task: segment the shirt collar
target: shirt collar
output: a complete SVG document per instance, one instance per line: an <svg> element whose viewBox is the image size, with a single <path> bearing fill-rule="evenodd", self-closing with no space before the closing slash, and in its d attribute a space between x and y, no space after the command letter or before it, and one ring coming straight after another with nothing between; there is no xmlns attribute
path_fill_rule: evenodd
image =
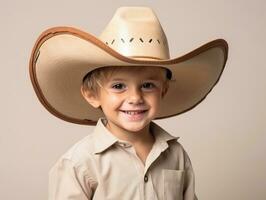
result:
<svg viewBox="0 0 266 200"><path fill-rule="evenodd" d="M156 139L157 141L162 142L166 142L172 140L177 140L179 137L171 135L157 124L153 122L151 122L150 127L151 131Z"/></svg>
<svg viewBox="0 0 266 200"><path fill-rule="evenodd" d="M151 121L150 127L151 131L153 134L155 138L155 142L154 146L158 147L162 153L164 151L169 147L168 141L176 140L180 138L172 135L171 135L166 131L158 125L156 123L152 122Z"/></svg>
<svg viewBox="0 0 266 200"><path fill-rule="evenodd" d="M106 119L102 118L101 117L98 121L96 126L93 132L94 138L94 142L95 150L94 152L95 154L100 153L104 151L110 147L111 146L119 140L111 133L110 132L105 126L106 122Z"/></svg>
<svg viewBox="0 0 266 200"><path fill-rule="evenodd" d="M105 125L106 123L106 119L102 118L101 117L98 121L96 126L93 132L95 149L94 152L96 154L100 153L106 150L110 147L117 142L121 141L116 137L107 129ZM168 143L167 142L171 140L176 140L180 137L173 136L171 135L154 122L151 122L150 127L151 130L155 138L156 144L160 144L162 152L164 150L168 147Z"/></svg>

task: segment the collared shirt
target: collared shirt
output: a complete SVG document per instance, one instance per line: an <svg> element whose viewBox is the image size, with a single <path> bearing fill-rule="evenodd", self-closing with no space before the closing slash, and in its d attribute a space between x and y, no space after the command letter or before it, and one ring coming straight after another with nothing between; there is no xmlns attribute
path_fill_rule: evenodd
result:
<svg viewBox="0 0 266 200"><path fill-rule="evenodd" d="M194 175L190 160L186 152L177 140L178 138L170 135L155 123L151 121L150 128L153 135L154 135L155 141L144 165L137 155L133 146L128 142L119 140L104 126L105 119L100 119L97 124L93 132L74 145L70 150L65 153L51 169L49 175L49 200L151 200L197 200L194 188Z"/></svg>

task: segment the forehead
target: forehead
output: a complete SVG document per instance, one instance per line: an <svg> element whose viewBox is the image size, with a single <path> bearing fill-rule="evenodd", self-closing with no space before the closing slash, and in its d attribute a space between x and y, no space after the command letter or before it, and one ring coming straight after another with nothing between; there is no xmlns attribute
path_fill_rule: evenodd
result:
<svg viewBox="0 0 266 200"><path fill-rule="evenodd" d="M121 66L117 67L112 67L108 69L108 78L122 78L120 77L129 78L134 78L139 79L137 78L154 79L160 79L165 77L166 75L166 71L165 69L161 67L147 66Z"/></svg>

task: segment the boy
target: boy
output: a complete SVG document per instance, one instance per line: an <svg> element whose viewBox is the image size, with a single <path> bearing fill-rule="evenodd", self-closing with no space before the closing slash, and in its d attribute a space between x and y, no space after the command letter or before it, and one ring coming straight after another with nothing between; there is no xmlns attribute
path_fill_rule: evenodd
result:
<svg viewBox="0 0 266 200"><path fill-rule="evenodd" d="M30 66L31 79L38 97L43 104L52 114L66 121L82 124L97 124L93 132L76 144L60 158L50 171L49 182L49 200L128 199L164 199L195 200L194 175L190 160L187 154L175 137L169 134L151 120L177 115L194 107L205 98L217 82L224 68L227 57L227 43L223 40L215 40L195 50L184 56L170 60L167 40L157 18L151 9L143 7L126 7L119 8L99 39L89 34L73 28L63 27L50 29L43 33L37 41L33 51Z"/></svg>

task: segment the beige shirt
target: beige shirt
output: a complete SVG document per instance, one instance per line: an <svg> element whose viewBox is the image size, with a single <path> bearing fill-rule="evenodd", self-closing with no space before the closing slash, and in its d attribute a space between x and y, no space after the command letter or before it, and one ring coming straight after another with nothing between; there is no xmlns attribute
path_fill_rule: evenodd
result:
<svg viewBox="0 0 266 200"><path fill-rule="evenodd" d="M91 199L96 200L197 200L194 188L194 175L190 160L186 152L177 140L178 138L170 135L160 127L152 122L150 127L155 138L155 142L144 164L137 155L133 146L129 143L118 139L108 131L104 124L104 119L98 121L97 125L92 134L90 134L73 146L69 151L64 154L52 168L49 175L49 200L87 200Z"/></svg>

